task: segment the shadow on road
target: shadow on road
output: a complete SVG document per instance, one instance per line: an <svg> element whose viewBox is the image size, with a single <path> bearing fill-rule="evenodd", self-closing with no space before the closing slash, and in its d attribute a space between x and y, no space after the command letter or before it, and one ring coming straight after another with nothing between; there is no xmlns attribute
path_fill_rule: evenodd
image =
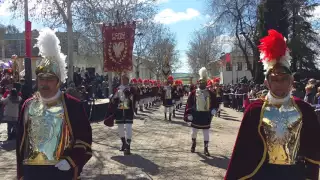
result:
<svg viewBox="0 0 320 180"><path fill-rule="evenodd" d="M202 160L200 160L200 161L205 163L211 166L213 166L227 170L228 166L230 159L228 157L222 156L219 157L213 156L208 157L200 153L198 153L196 154L202 158Z"/></svg>
<svg viewBox="0 0 320 180"><path fill-rule="evenodd" d="M132 167L136 167L141 169L146 173L153 175L155 175L159 174L160 170L159 171L159 166L151 161L142 157L143 156L138 155L134 154L136 155L124 156L115 156L111 157L111 159L120 163L126 166Z"/></svg>
<svg viewBox="0 0 320 180"><path fill-rule="evenodd" d="M106 175L100 174L102 175L98 175L94 178L92 179L97 180L126 180L126 176L119 174L110 174Z"/></svg>
<svg viewBox="0 0 320 180"><path fill-rule="evenodd" d="M133 178L135 179L128 178L130 179L126 178L126 176L125 175L117 174L111 174L105 175L101 174L103 175L99 175L92 179L97 180L150 180L147 178Z"/></svg>
<svg viewBox="0 0 320 180"><path fill-rule="evenodd" d="M11 151L16 149L16 142L15 140L11 140L9 141L3 141L1 142L0 140L0 149L3 149L7 151Z"/></svg>
<svg viewBox="0 0 320 180"><path fill-rule="evenodd" d="M189 127L189 126L184 120L183 122L183 117L176 117L174 118L180 120L178 121L170 121L170 123L184 126Z"/></svg>

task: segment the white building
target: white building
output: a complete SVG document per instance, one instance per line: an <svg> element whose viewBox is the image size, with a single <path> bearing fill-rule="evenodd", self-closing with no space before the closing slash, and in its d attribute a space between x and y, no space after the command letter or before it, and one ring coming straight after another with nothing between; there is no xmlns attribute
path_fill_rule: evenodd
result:
<svg viewBox="0 0 320 180"><path fill-rule="evenodd" d="M219 82L222 84L233 84L238 83L241 78L245 76L250 80L252 77L251 73L248 69L245 59L244 55L240 52L231 52L230 55L230 61L229 63L225 62L225 56L227 55L222 56L220 59L213 61L208 64L208 70L211 78L212 77L220 77L221 81ZM251 62L251 66L252 66L253 60L253 56L249 55L249 61Z"/></svg>
<svg viewBox="0 0 320 180"><path fill-rule="evenodd" d="M156 76L154 72L153 71L155 68L155 64L146 58L140 58L139 66L136 61L136 59L138 57L135 56L134 55L132 60L133 62L133 69L131 73L130 71L130 76L133 78L138 78L137 75L137 67L139 67L139 78L144 79L156 79Z"/></svg>

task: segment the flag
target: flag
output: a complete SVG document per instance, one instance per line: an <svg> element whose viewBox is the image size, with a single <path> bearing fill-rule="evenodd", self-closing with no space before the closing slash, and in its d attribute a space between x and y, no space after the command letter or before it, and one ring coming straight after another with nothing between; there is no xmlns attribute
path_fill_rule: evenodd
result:
<svg viewBox="0 0 320 180"><path fill-rule="evenodd" d="M132 56L134 41L135 32L136 26L135 22L129 22L127 23L116 24L114 25L110 24L108 25L104 24L102 30L103 34L104 66L104 71L107 72L109 71L114 72L132 71Z"/></svg>
<svg viewBox="0 0 320 180"><path fill-rule="evenodd" d="M231 63L231 58L230 53L227 53L225 56L225 62L227 63Z"/></svg>

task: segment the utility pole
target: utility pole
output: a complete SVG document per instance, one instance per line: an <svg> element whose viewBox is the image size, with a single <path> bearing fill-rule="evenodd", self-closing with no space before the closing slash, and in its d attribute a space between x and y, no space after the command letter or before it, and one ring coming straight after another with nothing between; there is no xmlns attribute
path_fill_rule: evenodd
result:
<svg viewBox="0 0 320 180"><path fill-rule="evenodd" d="M25 88L27 88L23 91L24 93L24 97L30 97L32 94L32 74L31 61L32 53L31 55L32 50L32 46L31 42L32 36L31 27L31 23L28 19L28 0L26 0L24 1L25 15L25 57L24 61L25 71Z"/></svg>

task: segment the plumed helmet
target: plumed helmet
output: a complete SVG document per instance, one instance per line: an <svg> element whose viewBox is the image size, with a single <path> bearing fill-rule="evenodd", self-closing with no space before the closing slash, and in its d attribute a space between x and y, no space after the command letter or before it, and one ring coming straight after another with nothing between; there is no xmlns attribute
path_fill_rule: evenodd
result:
<svg viewBox="0 0 320 180"><path fill-rule="evenodd" d="M54 30L52 30L48 28L43 28L39 33L39 35L37 39L37 44L34 46L39 48L39 55L43 57L42 58L41 62L37 65L35 72L38 77L50 77L54 76L58 78L62 83L64 83L67 77L67 71L66 67L67 65L65 61L67 56L60 52L62 51L61 50L60 41L56 35Z"/></svg>

